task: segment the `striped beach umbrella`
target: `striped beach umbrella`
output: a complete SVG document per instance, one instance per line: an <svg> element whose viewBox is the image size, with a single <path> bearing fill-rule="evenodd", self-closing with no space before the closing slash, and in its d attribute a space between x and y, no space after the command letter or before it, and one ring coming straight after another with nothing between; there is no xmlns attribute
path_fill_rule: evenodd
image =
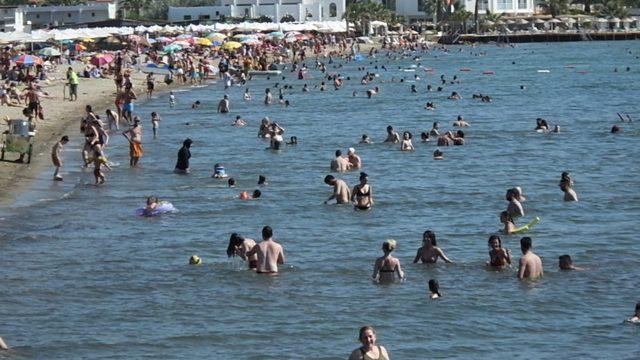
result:
<svg viewBox="0 0 640 360"><path fill-rule="evenodd" d="M19 55L21 56L14 57L13 60L16 64L24 65L28 66L39 65L43 64L43 60L39 57L34 55Z"/></svg>

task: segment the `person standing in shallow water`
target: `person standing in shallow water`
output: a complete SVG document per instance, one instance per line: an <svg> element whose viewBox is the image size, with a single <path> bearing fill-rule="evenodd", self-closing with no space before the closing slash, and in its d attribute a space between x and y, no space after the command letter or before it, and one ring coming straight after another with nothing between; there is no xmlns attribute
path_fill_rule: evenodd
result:
<svg viewBox="0 0 640 360"><path fill-rule="evenodd" d="M344 204L349 203L350 194L350 190L348 186L344 180L338 179L331 175L327 175L323 181L328 185L333 186L333 190L332 195L323 203L326 204L333 199L336 199L336 204Z"/></svg>
<svg viewBox="0 0 640 360"><path fill-rule="evenodd" d="M430 230L428 230L423 233L423 246L418 249L415 257L413 263L418 263L419 261L423 263L436 263L439 258L443 259L446 263L452 263L452 262L437 245L436 236L434 232Z"/></svg>
<svg viewBox="0 0 640 360"><path fill-rule="evenodd" d="M402 270L400 262L397 258L390 255L396 249L396 240L390 239L383 243L382 248L384 256L378 258L375 262L372 277L375 280L381 283L388 283L396 280L396 274L398 279L402 280L406 277Z"/></svg>
<svg viewBox="0 0 640 360"><path fill-rule="evenodd" d="M177 157L177 162L174 171L177 174L189 174L189 162L191 155L190 151L190 147L192 143L191 139L188 138L183 141L183 145L179 151Z"/></svg>
<svg viewBox="0 0 640 360"><path fill-rule="evenodd" d="M137 167L139 160L143 155L142 140L142 127L140 124L140 119L136 117L133 122L133 126L129 129L121 134L129 141L130 147L130 167Z"/></svg>
<svg viewBox="0 0 640 360"><path fill-rule="evenodd" d="M257 269L257 273L275 275L278 273L278 264L284 264L285 261L283 247L273 240L273 231L270 226L265 226L262 230L262 236L263 240L244 255L249 258L256 254L258 258Z"/></svg>
<svg viewBox="0 0 640 360"><path fill-rule="evenodd" d="M529 237L523 237L520 241L521 246L521 250L523 254L519 262L519 269L517 275L519 279L528 279L537 278L543 275L543 268L542 263L540 257L531 250L532 246L532 239Z"/></svg>
<svg viewBox="0 0 640 360"><path fill-rule="evenodd" d="M372 189L368 182L368 175L362 171L360 174L360 183L353 188L351 195L351 201L355 203L355 210L367 210L371 209L373 204Z"/></svg>
<svg viewBox="0 0 640 360"><path fill-rule="evenodd" d="M389 354L384 346L377 345L376 330L371 326L363 326L359 332L359 340L362 344L362 346L354 350L350 355L349 360L390 360Z"/></svg>

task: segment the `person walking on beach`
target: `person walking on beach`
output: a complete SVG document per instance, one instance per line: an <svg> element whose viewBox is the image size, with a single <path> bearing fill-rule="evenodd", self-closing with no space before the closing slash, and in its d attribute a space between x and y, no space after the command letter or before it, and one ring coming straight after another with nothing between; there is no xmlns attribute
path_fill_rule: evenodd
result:
<svg viewBox="0 0 640 360"><path fill-rule="evenodd" d="M278 264L284 264L285 261L283 247L272 239L273 235L273 231L270 226L265 226L262 230L262 235L263 241L256 245L249 251L245 254L247 258L257 254L258 258L257 273L268 274L274 275L278 273Z"/></svg>
<svg viewBox="0 0 640 360"><path fill-rule="evenodd" d="M61 181L64 179L59 175L60 169L62 167L61 152L64 145L68 143L69 139L68 136L65 135L53 146L51 155L53 164L55 167L53 178L56 181Z"/></svg>
<svg viewBox="0 0 640 360"><path fill-rule="evenodd" d="M359 340L362 344L362 346L354 350L350 355L349 360L370 360L374 359L381 360L391 360L385 347L377 345L376 330L371 326L363 326L359 332Z"/></svg>
<svg viewBox="0 0 640 360"><path fill-rule="evenodd" d="M183 141L183 145L180 149L177 156L177 162L173 173L180 174L189 174L189 160L191 156L190 147L192 143L191 139L188 138Z"/></svg>
<svg viewBox="0 0 640 360"><path fill-rule="evenodd" d="M121 134L129 141L130 149L130 167L137 167L139 160L143 155L142 140L142 127L140 124L140 119L136 117L133 121L133 126L128 129Z"/></svg>
<svg viewBox="0 0 640 360"><path fill-rule="evenodd" d="M68 67L67 74L66 72L66 77L68 81L69 91L69 95L70 101L77 101L77 92L79 81L77 73L73 71L72 67Z"/></svg>
<svg viewBox="0 0 640 360"><path fill-rule="evenodd" d="M521 246L521 250L523 254L519 262L519 269L517 275L519 279L530 279L539 277L543 275L543 268L542 263L540 257L531 251L532 245L532 239L529 237L523 237L520 241Z"/></svg>

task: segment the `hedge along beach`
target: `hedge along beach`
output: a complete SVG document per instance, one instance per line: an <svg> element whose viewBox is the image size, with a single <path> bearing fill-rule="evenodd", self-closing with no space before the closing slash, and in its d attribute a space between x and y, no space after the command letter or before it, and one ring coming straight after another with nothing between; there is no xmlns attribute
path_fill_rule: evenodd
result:
<svg viewBox="0 0 640 360"><path fill-rule="evenodd" d="M503 49L489 46L394 50L353 62L338 57L321 59L329 73L341 73L343 84L337 91L311 57L300 81L289 66L280 77L256 78L245 85L226 88L222 81L201 90L179 93L175 109L162 96L140 105L135 113L159 112L164 118L157 141L151 141L148 120L144 132L146 153L138 169L128 169L126 143L115 135L109 158L120 163L103 186L93 186L91 173L80 173L80 181L65 198L31 205L4 219L3 278L8 279L6 340L27 356L143 356L150 353L174 357L212 354L227 358L269 357L274 358L345 358L357 344L359 326L373 324L378 340L393 358L450 356L468 358L494 347L512 356L551 357L559 347L576 356L626 356L635 349L635 328L621 323L632 312L636 294L637 247L633 225L638 210L633 201L638 169L631 167L623 174L616 171L620 163L632 163L638 134L634 123L621 122L614 114L619 110L635 118L635 100L623 95L635 85L619 85L638 76L625 44L541 44ZM509 189L511 206L515 186L526 199L518 226L539 215L543 220L525 235L500 234L503 248L512 250L512 262L517 262L521 236L532 236L535 254L541 255L546 275L538 281L517 282L517 266L487 271L487 239L503 226L497 217L507 206L504 190ZM265 224L272 226L274 238L286 248L286 264L278 266L282 276L263 276L247 270L247 263L227 259L228 238L234 232L259 241ZM342 206L322 204L332 190L322 182L328 173L352 186L361 182L363 171L370 187L360 186L374 200L371 211L354 211L353 203ZM383 241L386 252L402 263L405 282L377 286L370 282L374 260L383 254ZM280 152L263 150L272 143L256 136L266 115L299 140ZM149 219L132 215L148 195L171 201L180 211ZM331 172L330 165L336 150L351 147L362 159L359 171ZM194 140L189 176L172 174L176 153L186 136ZM400 151L400 143L384 142L389 124L399 135L439 132L423 143L413 136L413 151ZM452 142L446 134L460 114L466 121L464 146L435 145ZM436 243L452 264L412 264L417 249L428 260ZM257 188L258 174L268 178L260 199L240 202L238 192ZM567 253L585 270L566 272L557 271L557 257ZM263 105L264 89L271 88L275 99L284 85L283 96L291 105ZM557 183L573 184L581 201L565 202ZM210 178L216 163L237 180L236 188L228 188L227 179ZM229 95L231 113L219 114L215 107L225 94ZM372 345L370 329L363 329L363 346ZM247 120L246 127L229 126L238 115ZM543 130L538 118L544 118L548 130L560 124L558 133ZM431 155L438 147L445 155L435 162ZM377 270L390 270L396 262L390 259ZM593 152L594 138L607 152ZM613 123L624 129L618 134L608 132ZM254 100L242 101L247 86ZM575 52L593 60L576 62ZM22 326L24 318L43 327ZM305 339L305 353L299 356L301 338ZM359 143L365 133L374 143ZM424 109L425 102L435 103L435 110ZM431 301L426 284L432 291L439 299ZM32 303L40 304L42 311L33 311ZM594 346L593 336L604 340Z"/></svg>

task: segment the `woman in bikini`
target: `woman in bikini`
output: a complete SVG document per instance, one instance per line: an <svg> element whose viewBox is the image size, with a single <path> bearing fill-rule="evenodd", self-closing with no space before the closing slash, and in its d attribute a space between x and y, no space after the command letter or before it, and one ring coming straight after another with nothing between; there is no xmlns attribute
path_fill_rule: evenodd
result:
<svg viewBox="0 0 640 360"><path fill-rule="evenodd" d="M250 270L255 270L258 264L258 260L257 255L254 255L247 257L246 254L249 251L257 244L253 239L244 238L236 233L232 233L228 244L227 253L228 257L233 257L237 255L247 262Z"/></svg>
<svg viewBox="0 0 640 360"><path fill-rule="evenodd" d="M516 226L512 217L509 213L508 211L504 211L500 213L500 221L504 224L503 233L509 235L514 233L516 229Z"/></svg>
<svg viewBox="0 0 640 360"><path fill-rule="evenodd" d="M360 182L358 185L354 186L351 197L351 201L355 203L355 210L370 210L373 204L372 191L372 187L368 183L368 175L362 171L360 174Z"/></svg>
<svg viewBox="0 0 640 360"><path fill-rule="evenodd" d="M418 249L415 257L413 263L417 263L420 261L423 263L436 263L439 258L443 259L446 263L452 263L452 262L437 245L435 233L430 230L428 230L423 233L423 246Z"/></svg>
<svg viewBox="0 0 640 360"><path fill-rule="evenodd" d="M354 350L350 355L349 360L389 360L389 355L385 347L376 344L377 339L375 329L371 326L365 326L360 329L359 335L359 339L362 344L362 346Z"/></svg>
<svg viewBox="0 0 640 360"><path fill-rule="evenodd" d="M395 282L397 274L398 279L402 280L406 277L403 271L402 272L400 261L394 257L390 255L396 247L396 241L391 239L383 242L382 249L385 255L375 260L374 270L372 276L373 279L381 283Z"/></svg>
<svg viewBox="0 0 640 360"><path fill-rule="evenodd" d="M490 260L486 265L497 268L501 268L511 264L511 255L509 250L501 247L501 241L500 237L496 235L491 235L488 241L488 244L491 249L489 252Z"/></svg>

